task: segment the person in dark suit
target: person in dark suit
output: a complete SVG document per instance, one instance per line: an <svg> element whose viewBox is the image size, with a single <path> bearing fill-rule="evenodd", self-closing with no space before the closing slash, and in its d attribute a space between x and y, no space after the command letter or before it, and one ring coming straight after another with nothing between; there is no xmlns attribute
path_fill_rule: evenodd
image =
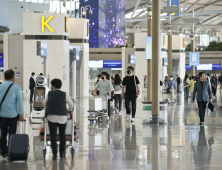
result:
<svg viewBox="0 0 222 170"><path fill-rule="evenodd" d="M34 79L35 73L33 73L35 72L31 73L32 77L31 76L29 82L30 96L30 102L34 102L31 100L33 99L34 91L34 90L36 86L35 80Z"/></svg>
<svg viewBox="0 0 222 170"><path fill-rule="evenodd" d="M200 72L199 75L200 80L195 83L193 94L192 102L193 104L197 93L197 101L199 110L200 124L200 125L204 125L205 112L208 101L211 103L212 101L212 92L210 86L210 84L205 80L205 76L204 72Z"/></svg>

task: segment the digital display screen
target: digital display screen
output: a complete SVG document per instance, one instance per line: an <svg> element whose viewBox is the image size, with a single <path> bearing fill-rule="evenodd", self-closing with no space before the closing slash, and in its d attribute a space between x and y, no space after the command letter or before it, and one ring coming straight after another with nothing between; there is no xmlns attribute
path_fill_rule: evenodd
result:
<svg viewBox="0 0 222 170"><path fill-rule="evenodd" d="M45 88L43 87L38 87L35 89L34 98L34 108L44 108L43 103L43 102L45 98Z"/></svg>
<svg viewBox="0 0 222 170"><path fill-rule="evenodd" d="M92 48L115 48L116 45L125 45L125 0L95 0L97 1L89 0L80 0L79 6L79 10L80 8L89 5L92 7L93 14L89 15L88 11L89 11L87 6L86 15L88 19L89 17L89 47ZM81 11L80 13L80 19L81 17ZM82 17L85 18L85 16Z"/></svg>
<svg viewBox="0 0 222 170"><path fill-rule="evenodd" d="M136 64L136 55L129 55L129 64Z"/></svg>

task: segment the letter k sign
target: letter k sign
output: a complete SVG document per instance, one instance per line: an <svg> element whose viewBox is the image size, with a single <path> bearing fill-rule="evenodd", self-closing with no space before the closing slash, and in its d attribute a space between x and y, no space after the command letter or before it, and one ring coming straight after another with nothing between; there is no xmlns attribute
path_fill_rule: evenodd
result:
<svg viewBox="0 0 222 170"><path fill-rule="evenodd" d="M42 17L42 32L45 32L45 25L51 32L55 32L54 31L48 24L48 22L55 16L50 16L45 22L45 19L43 15Z"/></svg>

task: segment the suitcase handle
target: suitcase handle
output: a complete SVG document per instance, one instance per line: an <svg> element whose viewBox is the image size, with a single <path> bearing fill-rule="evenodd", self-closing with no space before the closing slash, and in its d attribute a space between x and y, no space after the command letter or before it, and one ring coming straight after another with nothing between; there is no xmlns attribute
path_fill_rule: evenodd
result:
<svg viewBox="0 0 222 170"><path fill-rule="evenodd" d="M20 127L21 133L22 134L26 134L26 120L22 121L19 121L20 124L21 122L21 129Z"/></svg>

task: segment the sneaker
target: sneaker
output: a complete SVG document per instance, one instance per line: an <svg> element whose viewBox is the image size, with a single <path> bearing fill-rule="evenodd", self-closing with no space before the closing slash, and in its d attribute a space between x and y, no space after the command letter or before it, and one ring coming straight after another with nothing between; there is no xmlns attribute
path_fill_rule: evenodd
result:
<svg viewBox="0 0 222 170"><path fill-rule="evenodd" d="M123 115L122 114L122 111L119 111L119 116Z"/></svg>
<svg viewBox="0 0 222 170"><path fill-rule="evenodd" d="M116 107L115 110L116 115L118 111Z"/></svg>
<svg viewBox="0 0 222 170"><path fill-rule="evenodd" d="M204 125L204 122L200 122L200 125Z"/></svg>
<svg viewBox="0 0 222 170"><path fill-rule="evenodd" d="M132 117L131 122L134 122L136 120L133 118Z"/></svg>
<svg viewBox="0 0 222 170"><path fill-rule="evenodd" d="M127 121L129 121L131 117L131 115L127 114Z"/></svg>

